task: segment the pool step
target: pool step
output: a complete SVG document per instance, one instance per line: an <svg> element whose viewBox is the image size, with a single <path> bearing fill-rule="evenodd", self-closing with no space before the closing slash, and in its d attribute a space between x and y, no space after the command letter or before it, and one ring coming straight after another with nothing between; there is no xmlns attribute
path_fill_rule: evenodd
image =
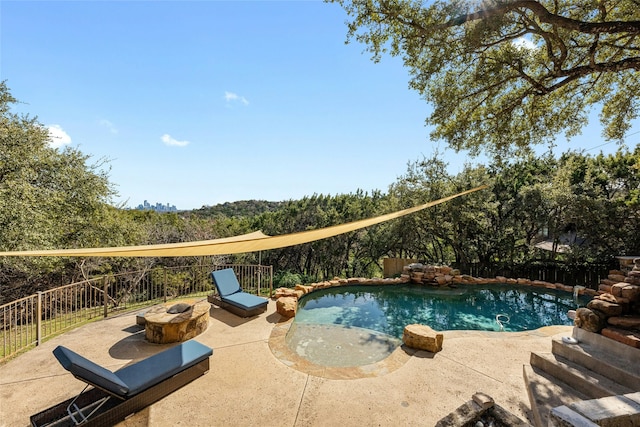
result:
<svg viewBox="0 0 640 427"><path fill-rule="evenodd" d="M610 396L618 396L640 391L640 367L638 363L640 359L640 350L617 342L596 334L574 327L573 336L578 342L574 344L568 343L560 336L552 337L552 352L531 352L530 365L524 365L523 374L533 414L533 420L536 427L547 427L555 424L553 420L549 421L549 415L552 409L561 406L573 405L588 399L604 399Z"/></svg>
<svg viewBox="0 0 640 427"><path fill-rule="evenodd" d="M537 367L529 365L523 365L523 374L531 407L534 427L547 427L549 415L551 410L556 407L569 404L587 399L586 396Z"/></svg>
<svg viewBox="0 0 640 427"><path fill-rule="evenodd" d="M610 396L593 400L585 400L554 408L550 415L550 422L549 426L560 427L572 426L585 427L629 427L640 426L640 392L622 395Z"/></svg>
<svg viewBox="0 0 640 427"><path fill-rule="evenodd" d="M552 352L612 380L617 383L634 391L640 391L640 350L609 339L599 334L592 333L576 328L573 334L580 344L565 344L560 336L553 337L552 344Z"/></svg>
<svg viewBox="0 0 640 427"><path fill-rule="evenodd" d="M592 399L615 395L623 394L632 392L633 390L620 384L613 380L555 353L541 353L531 352L530 364L544 371L588 397Z"/></svg>

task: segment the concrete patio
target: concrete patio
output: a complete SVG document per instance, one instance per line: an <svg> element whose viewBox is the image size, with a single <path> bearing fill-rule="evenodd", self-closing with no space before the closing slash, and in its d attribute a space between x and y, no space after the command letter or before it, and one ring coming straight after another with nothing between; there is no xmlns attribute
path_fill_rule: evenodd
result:
<svg viewBox="0 0 640 427"><path fill-rule="evenodd" d="M571 326L555 326L524 333L457 331L445 332L443 350L436 354L399 348L388 358L375 364L354 368L326 368L309 363L287 348L283 340L289 325L275 310L275 302L270 302L267 311L260 316L243 319L215 306L211 307L208 330L194 339L214 349L209 373L126 420L119 426L275 426L279 427L322 426L431 426L470 399L475 392L483 392L493 397L498 404L523 420L531 422L528 398L522 373L532 351L551 351L551 336L558 334L571 335ZM0 426L28 426L31 415L80 393L84 384L65 371L52 355L52 349L61 344L113 371L171 346L147 343L144 338L144 329L136 325L135 313L129 313L93 323L63 334L20 356L0 367Z"/></svg>

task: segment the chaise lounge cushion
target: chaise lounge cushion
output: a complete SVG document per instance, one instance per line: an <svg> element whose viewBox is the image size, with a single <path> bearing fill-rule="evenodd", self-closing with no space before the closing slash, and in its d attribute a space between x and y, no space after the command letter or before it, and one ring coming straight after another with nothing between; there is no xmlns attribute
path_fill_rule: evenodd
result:
<svg viewBox="0 0 640 427"><path fill-rule="evenodd" d="M129 387L114 373L92 362L69 349L61 346L54 349L53 353L63 367L74 375L97 387L109 392L118 396L126 396L129 391Z"/></svg>
<svg viewBox="0 0 640 427"><path fill-rule="evenodd" d="M223 301L229 304L236 306L245 310L249 310L268 305L268 300L249 293L241 292L222 297L221 297Z"/></svg>
<svg viewBox="0 0 640 427"><path fill-rule="evenodd" d="M221 297L226 297L235 293L242 292L239 282L238 282L234 272L230 267L226 269L213 271L212 274L212 278L220 296Z"/></svg>
<svg viewBox="0 0 640 427"><path fill-rule="evenodd" d="M268 303L267 299L243 291L232 267L220 270L216 270L211 273L212 279L217 291L218 296L210 295L209 301L231 312L242 317L248 317L256 315L266 310Z"/></svg>
<svg viewBox="0 0 640 427"><path fill-rule="evenodd" d="M207 358L212 355L212 349L194 340L189 340L134 364L125 367L115 372L118 377L129 386L128 395L134 395L152 386L161 382Z"/></svg>
<svg viewBox="0 0 640 427"><path fill-rule="evenodd" d="M123 399L133 396L208 358L213 353L212 349L196 341L191 340L185 342L121 369L114 373L90 361L65 347L59 346L53 352L64 368L71 372L76 377L86 382L111 393Z"/></svg>

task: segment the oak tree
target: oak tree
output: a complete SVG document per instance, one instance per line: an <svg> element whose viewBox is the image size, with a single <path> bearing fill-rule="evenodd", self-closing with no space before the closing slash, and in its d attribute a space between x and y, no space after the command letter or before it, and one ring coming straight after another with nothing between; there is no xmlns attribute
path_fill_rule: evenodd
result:
<svg viewBox="0 0 640 427"><path fill-rule="evenodd" d="M327 0L341 4L348 14L348 39L364 43L376 62L386 53L402 58L411 75L409 86L419 92L434 108L425 123L434 126L431 137L444 140L455 150L468 149L474 155L483 150L495 154L505 154L512 150L528 150L535 144L551 144L562 132L569 138L578 134L587 122L591 111L598 110L605 140L621 141L638 115L640 84L640 0L504 0L482 1L454 0L439 1L393 0Z"/></svg>
<svg viewBox="0 0 640 427"><path fill-rule="evenodd" d="M104 162L89 163L90 157L71 147L57 149L49 146L50 132L33 117L12 112L12 107L17 101L11 94L5 81L0 83L0 250L7 251L60 248L85 247L122 243L123 236L121 222L115 208L108 204L115 192L109 182ZM3 296L44 271L57 271L60 275L70 263L66 260L58 258L2 258L0 262L0 303Z"/></svg>

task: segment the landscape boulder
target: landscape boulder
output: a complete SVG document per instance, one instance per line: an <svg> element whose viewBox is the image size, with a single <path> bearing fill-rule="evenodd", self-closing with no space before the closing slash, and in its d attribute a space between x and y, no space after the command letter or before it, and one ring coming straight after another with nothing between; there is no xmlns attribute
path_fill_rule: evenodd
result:
<svg viewBox="0 0 640 427"><path fill-rule="evenodd" d="M297 309L297 298L292 296L282 297L276 300L276 311L282 316L287 318L291 318L295 316Z"/></svg>
<svg viewBox="0 0 640 427"><path fill-rule="evenodd" d="M441 351L443 343L443 334L435 331L428 326L419 324L411 324L406 326L405 326L403 334L403 343L409 347L428 351L434 353Z"/></svg>
<svg viewBox="0 0 640 427"><path fill-rule="evenodd" d="M606 318L601 312L584 307L581 307L576 310L576 317L574 321L575 326L590 332L599 333L606 324Z"/></svg>
<svg viewBox="0 0 640 427"><path fill-rule="evenodd" d="M587 308L601 312L607 317L614 316L618 316L622 314L623 310L622 306L614 302L606 301L608 300L595 298L587 304Z"/></svg>

